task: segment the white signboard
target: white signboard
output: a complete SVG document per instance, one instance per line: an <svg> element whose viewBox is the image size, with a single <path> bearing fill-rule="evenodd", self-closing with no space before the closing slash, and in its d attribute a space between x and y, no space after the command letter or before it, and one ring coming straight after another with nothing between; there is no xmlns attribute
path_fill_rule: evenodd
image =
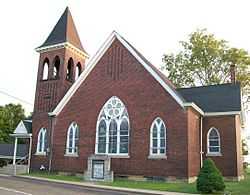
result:
<svg viewBox="0 0 250 195"><path fill-rule="evenodd" d="M104 177L104 162L100 162L101 161L97 162L93 162L93 178L98 179L103 179Z"/></svg>

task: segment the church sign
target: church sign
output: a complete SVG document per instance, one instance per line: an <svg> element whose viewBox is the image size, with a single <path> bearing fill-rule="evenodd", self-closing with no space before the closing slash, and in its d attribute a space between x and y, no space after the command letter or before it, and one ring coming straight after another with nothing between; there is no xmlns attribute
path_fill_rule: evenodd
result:
<svg viewBox="0 0 250 195"><path fill-rule="evenodd" d="M104 179L104 160L93 160L92 163L93 163L92 166L92 178L95 179Z"/></svg>

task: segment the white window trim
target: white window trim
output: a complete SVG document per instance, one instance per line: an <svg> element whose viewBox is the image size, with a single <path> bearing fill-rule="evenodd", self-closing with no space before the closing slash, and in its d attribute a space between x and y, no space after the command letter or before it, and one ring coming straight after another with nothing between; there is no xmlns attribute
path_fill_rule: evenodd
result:
<svg viewBox="0 0 250 195"><path fill-rule="evenodd" d="M77 123L76 122L72 122L69 127L67 132L67 136L66 147L65 154L64 156L74 157L78 157L78 146L77 148L75 141L76 141L75 137L76 139L76 133L77 127L79 130L79 127ZM69 138L71 129L72 127L73 132L73 136L72 145L75 147L72 147L72 152L69 151L69 146L70 142ZM76 153L74 149L76 148ZM80 133L79 131L78 133ZM77 138L79 139L79 137ZM79 142L79 140L77 141Z"/></svg>
<svg viewBox="0 0 250 195"><path fill-rule="evenodd" d="M207 152L206 156L222 156L221 151L221 141L220 134L217 128L213 127L211 127L208 132L207 135ZM216 131L218 135L218 139L219 145L217 147L219 148L219 152L214 152L210 151L209 138L210 133L213 129L214 130Z"/></svg>
<svg viewBox="0 0 250 195"><path fill-rule="evenodd" d="M36 153L35 155L46 155L45 141L46 137L45 138L47 131L47 129L43 127L39 130L37 142L37 146ZM42 146L41 151L39 151L40 147L40 138L42 135Z"/></svg>
<svg viewBox="0 0 250 195"><path fill-rule="evenodd" d="M148 159L167 159L166 153L167 137L167 130L166 126L164 122L160 117L156 117L152 123L151 122L150 133L150 143L149 154ZM157 121L156 123L157 119L160 119L165 128L165 148L164 153L160 153L160 140L159 142L160 138L160 132L159 130L160 126L158 126ZM153 151L153 127L155 123L157 127L157 154L154 154Z"/></svg>
<svg viewBox="0 0 250 195"><path fill-rule="evenodd" d="M103 117L100 117L101 114L106 105L112 98L118 98L125 108L127 110L126 106L125 105L121 100L121 99L115 96L113 96L107 100L101 109L101 110L98 116L96 127L96 131L95 150L95 154L98 155L107 155L114 158L129 158L129 148L130 126L130 122L129 117L124 116L118 120L115 120L117 124L117 153L110 153L108 152L109 148L109 128L110 122L113 120L108 120ZM128 153L120 153L120 128L121 122L125 119L126 119L128 123ZM99 129L99 125L102 120L104 120L106 124L106 146L105 153L99 153L98 151L98 147Z"/></svg>

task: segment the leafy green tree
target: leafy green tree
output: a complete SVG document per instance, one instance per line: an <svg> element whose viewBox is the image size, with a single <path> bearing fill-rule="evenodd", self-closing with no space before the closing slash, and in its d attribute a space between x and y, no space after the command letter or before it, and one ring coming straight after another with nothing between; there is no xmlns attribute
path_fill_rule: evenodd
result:
<svg viewBox="0 0 250 195"><path fill-rule="evenodd" d="M204 193L212 193L216 191L224 191L225 187L224 181L222 175L218 169L216 167L214 163L211 159L206 159L205 161L204 159L203 165L198 176L197 182L196 185L198 191Z"/></svg>
<svg viewBox="0 0 250 195"><path fill-rule="evenodd" d="M0 107L0 142L3 143L7 143L11 142L11 137L10 139L9 134L13 133L13 132L20 121L21 119L22 121L25 117L24 110L20 104L14 105L16 104L7 104L9 105L1 106Z"/></svg>
<svg viewBox="0 0 250 195"><path fill-rule="evenodd" d="M176 54L165 54L163 57L163 61L164 65L161 67L167 71L168 77L177 87L201 86L215 84L225 83L230 82L230 66L235 66L236 74L237 81L239 81L243 90L245 102L249 100L250 102L250 57L247 51L243 49L234 48L229 46L227 41L221 39L217 39L214 35L209 33L204 29L202 30L198 30L190 34L188 41L182 41L180 42L182 49Z"/></svg>
<svg viewBox="0 0 250 195"><path fill-rule="evenodd" d="M242 154L244 155L248 155L248 147L247 142L244 138L242 141Z"/></svg>

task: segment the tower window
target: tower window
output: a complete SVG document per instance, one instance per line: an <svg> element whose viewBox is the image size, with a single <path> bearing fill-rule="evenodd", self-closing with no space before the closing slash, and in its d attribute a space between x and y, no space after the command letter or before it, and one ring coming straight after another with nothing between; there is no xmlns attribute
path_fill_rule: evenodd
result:
<svg viewBox="0 0 250 195"><path fill-rule="evenodd" d="M68 61L67 71L66 74L66 78L67 80L72 81L73 75L73 65L74 63L72 58L71 57Z"/></svg>
<svg viewBox="0 0 250 195"><path fill-rule="evenodd" d="M43 65L42 80L48 80L49 66L49 61L47 57L44 61Z"/></svg>
<svg viewBox="0 0 250 195"><path fill-rule="evenodd" d="M53 69L53 78L55 79L59 78L59 73L60 63L60 59L57 55L54 60Z"/></svg>
<svg viewBox="0 0 250 195"><path fill-rule="evenodd" d="M80 75L82 70L81 71L81 66L80 62L78 62L76 67L75 76L75 80L77 80Z"/></svg>

